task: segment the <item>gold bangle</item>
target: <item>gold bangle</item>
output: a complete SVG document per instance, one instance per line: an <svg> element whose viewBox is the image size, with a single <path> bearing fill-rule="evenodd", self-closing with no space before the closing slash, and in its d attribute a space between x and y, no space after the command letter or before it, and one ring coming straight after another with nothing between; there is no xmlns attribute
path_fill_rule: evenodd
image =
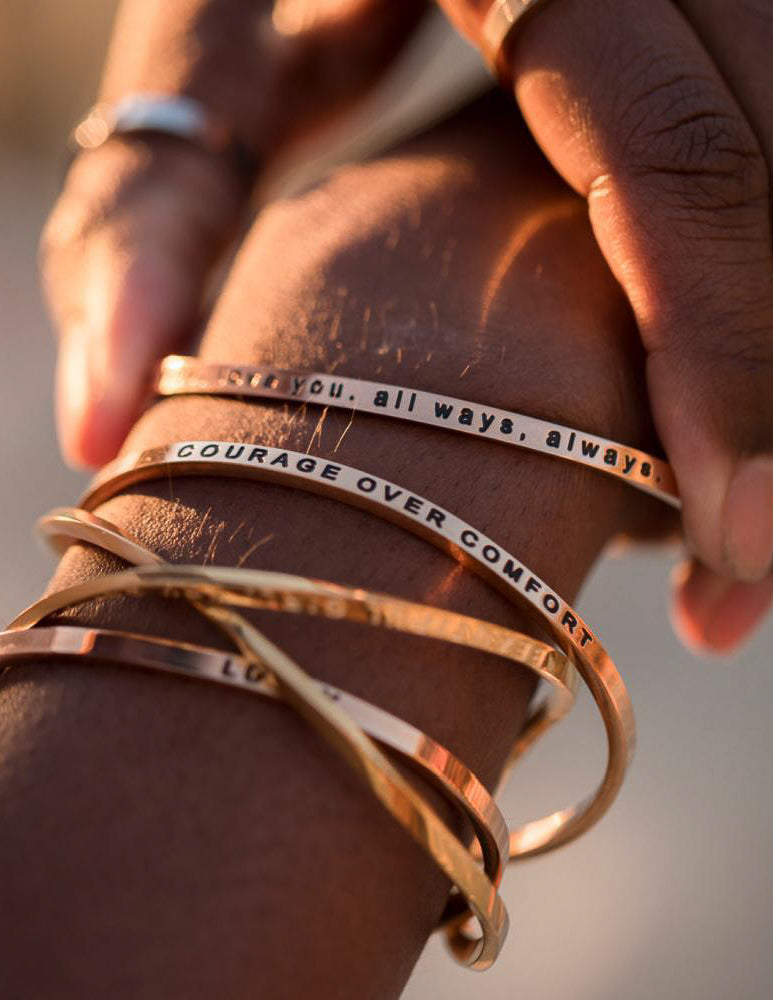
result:
<svg viewBox="0 0 773 1000"><path fill-rule="evenodd" d="M78 508L66 507L57 507L37 520L35 527L36 534L60 557L73 543L82 542L99 547L133 565L165 565L165 560L132 538L110 521Z"/></svg>
<svg viewBox="0 0 773 1000"><path fill-rule="evenodd" d="M565 716L574 704L577 672L565 655L546 644L505 627L456 613L393 597L283 573L202 566L202 585L211 599L222 599L237 606L263 610L311 614L353 621L453 643L503 657L530 670L549 684L550 696L532 710L505 766L505 772L553 724ZM175 569L109 521L73 508L59 508L39 520L37 531L60 552L75 540L89 542L138 565L162 564ZM62 600L72 604L77 592L78 599L87 599L90 580L44 598L17 616L8 628L30 628L60 609ZM511 831L510 840L514 846L520 842L520 830ZM510 848L505 846L504 857L511 858ZM494 879L496 868L486 868Z"/></svg>
<svg viewBox="0 0 773 1000"><path fill-rule="evenodd" d="M60 625L0 632L0 676L4 668L39 660L75 660L137 668L216 683L277 700L277 689L243 657L216 649L155 637L119 631ZM477 838L485 870L495 885L500 883L503 871L502 859L507 857L508 831L500 810L483 784L454 754L413 725L362 699L326 682L315 681L322 692L341 707L364 732L405 761L442 793L470 822Z"/></svg>
<svg viewBox="0 0 773 1000"><path fill-rule="evenodd" d="M265 610L304 612L342 618L342 599L349 602L346 618L443 640L504 656L530 669L550 685L551 695L532 710L506 763L501 782L520 756L553 724L561 719L573 706L576 687L576 671L563 654L545 644L511 630L459 614L380 595L296 577L241 569L209 570L209 577L218 576L212 597L224 596L245 606ZM60 555L71 543L78 541L96 545L136 565L170 565L108 520L75 508L57 508L37 521L38 534ZM486 790L482 789L499 818L492 817L488 828L482 830L472 852L483 861L485 870L498 886L502 871L501 857L511 860L509 842L518 843L519 831L515 831L509 840L505 823ZM463 927L470 912L459 905L462 897L452 897L441 919L454 952L466 940ZM58 609L59 594L43 599L17 617L14 623L29 627ZM239 585L226 593L224 576ZM467 783L463 776L458 794L464 797ZM309 593L317 598L312 605L302 603ZM490 809L481 807L484 823ZM301 593L291 591L294 583L302 588Z"/></svg>
<svg viewBox="0 0 773 1000"><path fill-rule="evenodd" d="M445 641L505 658L530 670L549 685L550 695L532 710L505 765L506 772L549 727L564 717L573 706L578 674L565 655L547 644L507 628L454 612L363 590L286 574L252 570L208 567L205 574L213 597L226 597L229 603L254 609L312 614L353 621ZM174 568L111 522L73 507L55 509L37 521L38 534L60 553L76 540L94 545L137 565L164 565ZM60 600L72 600L59 592L41 599L17 616L8 628L30 628L60 609ZM512 834L513 844L519 843L519 830ZM507 846L502 854L509 859L511 854ZM496 869L486 867L493 879Z"/></svg>
<svg viewBox="0 0 773 1000"><path fill-rule="evenodd" d="M483 930L480 937L467 943L460 933L452 947L456 956L471 968L481 971L491 966L500 951L508 929L507 913L494 885L476 863L473 857L431 808L339 706L322 692L317 685L298 665L232 609L212 604L206 588L207 569L200 567L141 566L60 591L60 609L80 601L84 592L94 596L156 592L171 597L186 597L228 636L249 664L264 665L275 680L282 698L337 750L383 805L429 855L460 892Z"/></svg>
<svg viewBox="0 0 773 1000"><path fill-rule="evenodd" d="M80 505L91 510L126 487L148 480L175 476L212 475L268 481L325 495L375 513L409 530L440 548L491 583L518 607L547 628L582 676L598 707L606 729L609 750L605 776L593 795L578 805L567 807L523 826L515 842L511 835L511 856L525 857L547 851L578 837L602 817L618 793L633 754L636 727L627 690L611 658L577 612L518 560L463 520L406 489L381 478L344 465L277 448L237 442L184 441L127 456L107 465L94 479Z"/></svg>
<svg viewBox="0 0 773 1000"><path fill-rule="evenodd" d="M491 407L445 395L344 376L260 366L208 362L195 358L171 355L162 360L156 374L155 389L159 395L206 394L279 400L335 407L378 415L472 435L479 439L490 440L581 464L615 477L675 507L680 507L676 477L667 462L641 451L595 435L515 412Z"/></svg>
<svg viewBox="0 0 773 1000"><path fill-rule="evenodd" d="M212 586L227 591L230 601L239 606L262 610L310 614L348 620L451 643L505 658L531 671L550 686L550 694L539 714L558 722L574 705L578 674L566 655L546 643L512 629L459 613L379 593L285 573L223 567L206 567ZM76 541L93 544L135 565L163 565L173 567L108 520L76 508L56 508L37 521L36 532L59 553ZM20 613L9 626L27 628L53 613L56 593L42 599Z"/></svg>

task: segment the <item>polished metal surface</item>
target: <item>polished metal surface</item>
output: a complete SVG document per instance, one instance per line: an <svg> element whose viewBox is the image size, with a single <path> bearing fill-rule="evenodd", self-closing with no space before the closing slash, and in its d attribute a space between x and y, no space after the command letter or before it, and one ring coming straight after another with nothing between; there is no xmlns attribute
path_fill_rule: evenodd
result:
<svg viewBox="0 0 773 1000"><path fill-rule="evenodd" d="M595 435L522 414L431 392L319 372L279 369L270 365L260 366L207 362L195 358L172 355L161 361L154 386L159 395L208 394L292 401L349 409L459 432L579 463L615 477L675 507L680 506L675 475L666 462L641 451Z"/></svg>
<svg viewBox="0 0 773 1000"><path fill-rule="evenodd" d="M71 626L54 626L0 632L0 669L31 662L72 661L116 665L205 680L276 700L278 692L265 673L239 655L196 645L126 632ZM508 849L508 831L500 811L482 783L454 754L417 728L380 708L331 684L317 681L320 690L343 709L362 730L411 765L469 819L477 836L485 870L496 885L500 882Z"/></svg>
<svg viewBox="0 0 773 1000"><path fill-rule="evenodd" d="M574 703L577 679L575 669L565 655L548 645L517 632L472 617L384 595L288 574L255 570L209 567L199 586L212 599L226 599L231 604L255 609L325 616L337 621L343 619L449 642L501 656L529 669L549 685L549 697L532 709L505 766L506 773L549 727L566 715ZM94 544L137 565L163 564L162 560L109 521L74 508L58 508L38 521L38 531L58 552L77 540ZM55 593L41 599L14 619L10 627L30 627L60 608L61 594ZM520 830L515 830L498 854L511 860L509 843L519 844ZM499 875L497 866L486 867L493 879ZM498 829L498 819L489 824Z"/></svg>
<svg viewBox="0 0 773 1000"><path fill-rule="evenodd" d="M185 597L227 634L251 668L269 673L283 699L336 749L383 805L429 855L457 889L481 927L481 936L468 941L461 928L451 927L451 945L455 955L470 968L481 971L491 966L499 953L508 930L508 916L494 885L475 859L424 800L340 706L292 660L236 612L215 602L208 567L142 566L71 587L41 601L38 608L52 608L54 602L60 611L90 596L130 593L160 593L172 597ZM27 615L27 628L35 623L36 615Z"/></svg>
<svg viewBox="0 0 773 1000"><path fill-rule="evenodd" d="M47 515L38 519L35 527L37 534L60 556L74 543L81 542L97 545L133 565L160 565L165 562L162 558L117 528L112 522L80 509L65 507L53 508Z"/></svg>
<svg viewBox="0 0 773 1000"><path fill-rule="evenodd" d="M608 809L620 789L633 754L635 735L633 710L624 683L609 655L579 614L511 554L457 516L405 488L351 467L287 450L244 442L183 441L119 458L98 473L82 499L82 506L90 510L128 486L144 481L177 476L212 475L268 481L326 495L377 514L409 530L443 550L498 589L522 611L548 629L585 681L602 717L608 740L608 757L604 778L594 793L584 801L528 823L511 835L511 856L525 857L541 853L571 841L595 824Z"/></svg>
<svg viewBox="0 0 773 1000"><path fill-rule="evenodd" d="M172 136L192 144L227 161L246 182L252 181L259 165L257 158L229 124L194 98L178 94L131 93L113 104L99 103L93 106L73 131L71 137L73 148L85 150L96 149L114 135L157 134Z"/></svg>

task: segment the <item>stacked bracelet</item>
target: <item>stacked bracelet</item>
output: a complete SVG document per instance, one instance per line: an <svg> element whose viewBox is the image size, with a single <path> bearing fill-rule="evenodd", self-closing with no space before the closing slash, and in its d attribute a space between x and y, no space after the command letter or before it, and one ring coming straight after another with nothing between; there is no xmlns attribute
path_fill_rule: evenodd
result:
<svg viewBox="0 0 773 1000"><path fill-rule="evenodd" d="M289 704L340 753L382 804L426 851L458 890L482 928L481 937L467 941L460 928L454 940L455 954L471 968L481 970L488 968L497 957L507 932L508 918L495 885L477 865L473 857L424 800L391 764L340 706L320 689L319 685L285 654L232 609L210 603L202 567L144 566L66 589L53 596L59 611L91 596L131 593L160 593L167 596L187 598L228 636L251 667L267 669L278 686L282 698Z"/></svg>
<svg viewBox="0 0 773 1000"><path fill-rule="evenodd" d="M125 666L204 680L273 699L278 697L276 688L267 678L265 672L240 656L201 646L124 632L73 626L53 626L0 632L0 669L27 662L61 660ZM503 859L507 858L508 834L504 818L483 784L453 753L412 725L358 697L328 683L317 682L321 691L340 706L365 732L386 748L396 753L440 790L470 821L477 837L485 871L496 885L501 880Z"/></svg>
<svg viewBox="0 0 773 1000"><path fill-rule="evenodd" d="M186 571L195 573L205 597L256 609L305 613L352 620L452 642L505 657L531 669L551 685L551 696L539 707L533 710L505 766L506 771L535 739L566 714L574 702L575 670L564 656L550 646L511 630L463 615L407 601L281 573L212 567ZM510 859L510 840L519 843L519 832L508 838L506 826L487 792L468 769L441 756L446 752L427 737L427 744L420 744L414 729L401 742L424 748L424 757L416 762L432 774L438 752L443 762L434 781L471 820L476 831L484 868L497 886L502 874L502 858ZM163 560L110 522L79 509L61 508L38 520L38 533L60 553L75 540L90 543L138 565L158 565ZM42 599L15 619L14 626L29 628L66 604L92 596L88 583ZM463 927L470 912L460 896L452 896L441 920L453 951L464 958L471 946ZM361 726L371 707L360 701L349 714ZM362 727L374 735L374 725ZM0 662L2 658L2 640L0 636Z"/></svg>
<svg viewBox="0 0 773 1000"><path fill-rule="evenodd" d="M609 751L605 776L594 794L587 800L525 825L511 841L511 856L523 857L538 854L564 844L586 831L605 813L618 793L633 752L635 727L632 708L625 686L610 657L577 612L512 555L458 517L400 486L344 465L277 448L239 442L206 442L186 441L130 455L108 465L95 478L80 504L90 510L128 486L157 478L205 474L268 481L326 495L385 517L437 546L483 577L549 631L583 678L599 708L606 729Z"/></svg>
<svg viewBox="0 0 773 1000"><path fill-rule="evenodd" d="M595 435L522 414L435 393L325 373L281 369L276 367L213 363L193 358L172 355L162 361L156 374L155 389L160 395L205 394L292 401L349 409L460 432L485 440L491 440L585 465L615 477L675 507L680 505L674 472L666 462L641 451Z"/></svg>
<svg viewBox="0 0 773 1000"><path fill-rule="evenodd" d="M550 694L544 702L532 710L507 763L506 770L553 724L565 716L574 704L577 672L564 655L548 645L510 629L461 614L371 592L282 573L253 570L207 567L198 574L201 590L209 598L252 609L319 615L339 620L344 619L453 643L503 657L528 669L549 685ZM75 539L94 544L137 565L163 564L159 557L132 539L110 522L74 508L56 509L37 523L40 534L60 551ZM63 601L70 603L93 596L90 581L43 598L17 616L8 628L30 628L61 609ZM520 842L521 832L515 829L510 837L514 851ZM508 845L503 854L507 859L517 858Z"/></svg>
<svg viewBox="0 0 773 1000"><path fill-rule="evenodd" d="M531 714L519 738L518 746L533 744L532 728L543 731L546 723L562 720L574 704L577 681L576 670L564 654L547 644L514 630L466 615L382 594L284 573L208 566L199 581L202 588L210 587L212 598L225 597L232 605L261 610L318 615L338 620L342 619L451 643L501 657L528 669L549 685L549 696ZM38 533L59 552L76 540L93 544L135 565L170 565L105 519L75 508L58 508L37 522ZM41 599L16 617L8 628L29 628L59 609L60 591ZM89 582L77 586L87 589Z"/></svg>
<svg viewBox="0 0 773 1000"><path fill-rule="evenodd" d="M78 584L42 599L20 614L0 637L0 666L37 659L87 659L197 677L267 696L280 696L339 752L391 814L427 852L455 887L441 920L455 955L473 969L486 969L496 958L508 929L507 913L497 893L505 862L546 852L581 835L605 813L619 790L634 750L634 719L626 689L609 656L578 613L510 553L454 514L391 482L345 465L291 451L247 442L183 441L124 457L106 466L94 479L81 502L84 509L58 509L39 522L40 533L60 551L76 540L97 545L136 566L132 570ZM573 705L576 671L582 676L600 711L607 732L608 758L604 777L594 794L579 804L554 812L509 834L491 795L471 772L447 750L409 724L356 697L314 679L244 619L234 607L316 615L349 620L446 641L504 657L527 667L551 685L549 695L531 714L504 770ZM492 623L385 595L291 575L254 570L170 565L92 510L128 486L157 478L200 474L254 479L319 493L375 513L424 538L481 576L549 632L558 649ZM424 391L320 373L209 363L173 355L162 362L155 385L160 395L199 393L307 402L389 416L503 442L598 469L678 508L680 504L675 477L667 463L636 449L543 420ZM65 627L32 629L45 618L95 596L155 593L186 599L235 644L238 654L131 634ZM471 823L478 842L470 852L373 743L372 738L416 767ZM465 928L471 915L478 919L481 935L469 938Z"/></svg>

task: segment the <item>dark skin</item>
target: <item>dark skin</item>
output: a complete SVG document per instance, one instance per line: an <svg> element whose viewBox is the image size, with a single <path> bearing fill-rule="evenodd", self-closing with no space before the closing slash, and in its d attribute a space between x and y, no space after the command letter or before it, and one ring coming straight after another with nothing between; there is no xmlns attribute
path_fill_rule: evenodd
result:
<svg viewBox="0 0 773 1000"><path fill-rule="evenodd" d="M566 0L547 4L517 29L506 48L509 82L532 133L554 168L588 203L589 216L598 245L630 302L647 356L646 377L652 417L678 482L683 508L683 529L691 561L674 590L683 636L698 649L726 652L738 646L761 620L773 600L773 262L771 175L773 164L773 112L770 99L770 53L773 47L773 6L766 0L625 0ZM474 45L479 43L490 0L439 0L444 9Z"/></svg>
<svg viewBox="0 0 773 1000"><path fill-rule="evenodd" d="M585 200L598 247L631 303L643 349L650 410L683 499L682 527L689 558L673 589L673 619L682 641L701 652L727 653L738 647L761 622L773 600L773 257L770 174L773 158L769 57L773 46L773 6L766 0L564 0L540 5L506 42L499 65L533 135L557 173ZM171 143L165 156L141 157L134 145L111 144L79 159L45 229L41 247L45 288L60 341L57 381L58 427L63 453L72 464L100 465L114 456L141 409L144 387L155 362L188 337L200 309L202 290L226 241L247 218L247 194L221 160L192 143ZM393 59L429 6L423 0L121 0L99 98L110 103L136 93L183 94L198 100L261 155L260 183L277 170L295 145L357 102ZM439 5L474 46L481 47L490 0L440 0Z"/></svg>
<svg viewBox="0 0 773 1000"><path fill-rule="evenodd" d="M265 997L398 997L444 905L448 887L429 859L381 809L334 754L287 708L207 686L122 670L41 664L7 673L0 689L1 938L12 943L0 967L3 997ZM491 98L377 161L348 168L307 195L278 204L260 217L242 250L205 333L202 356L329 369L452 393L556 420L649 449L655 446L647 418L637 340L626 305L594 246L583 204L550 173L503 99ZM283 407L181 397L152 406L130 435L129 450L185 437L258 440L337 459L384 476L448 507L511 549L569 601L610 537L667 525L654 502L586 469L456 435L358 415L344 435L349 415ZM533 626L480 580L425 543L363 511L280 487L201 478L145 484L99 509L171 561L241 565L294 572L397 594L535 632ZM359 626L256 614L259 625L305 668L408 719L450 747L491 787L525 718L533 687L530 675L490 656ZM192 610L151 598L103 602L77 611L72 620L223 644ZM62 561L53 588L116 567L117 562L79 546Z"/></svg>

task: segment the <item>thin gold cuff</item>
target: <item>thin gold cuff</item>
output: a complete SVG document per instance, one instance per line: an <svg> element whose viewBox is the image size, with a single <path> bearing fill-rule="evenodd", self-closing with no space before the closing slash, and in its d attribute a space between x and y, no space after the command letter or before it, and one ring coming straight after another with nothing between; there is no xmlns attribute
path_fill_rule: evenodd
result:
<svg viewBox="0 0 773 1000"><path fill-rule="evenodd" d="M542 853L574 839L598 821L616 797L632 757L635 738L633 710L624 684L609 655L578 613L510 553L457 516L402 487L381 478L341 464L278 448L240 442L184 441L127 456L106 466L94 479L80 505L91 510L126 487L143 481L176 476L213 475L272 482L325 495L375 513L409 530L448 553L489 582L549 632L580 673L599 708L606 729L609 752L604 778L594 794L578 805L567 807L523 826L515 842L511 836L511 855L522 857Z"/></svg>
<svg viewBox="0 0 773 1000"><path fill-rule="evenodd" d="M277 685L282 698L337 750L383 805L432 858L461 894L481 926L482 936L467 943L460 932L451 947L457 957L471 968L481 971L489 967L497 957L507 933L508 923L507 913L494 885L478 866L473 857L431 808L338 704L321 691L317 683L285 654L232 609L212 604L206 576L208 571L201 567L142 566L67 589L58 594L60 610L83 599L84 587L90 596L129 593L156 593L188 599L227 635L250 665L266 667Z"/></svg>

